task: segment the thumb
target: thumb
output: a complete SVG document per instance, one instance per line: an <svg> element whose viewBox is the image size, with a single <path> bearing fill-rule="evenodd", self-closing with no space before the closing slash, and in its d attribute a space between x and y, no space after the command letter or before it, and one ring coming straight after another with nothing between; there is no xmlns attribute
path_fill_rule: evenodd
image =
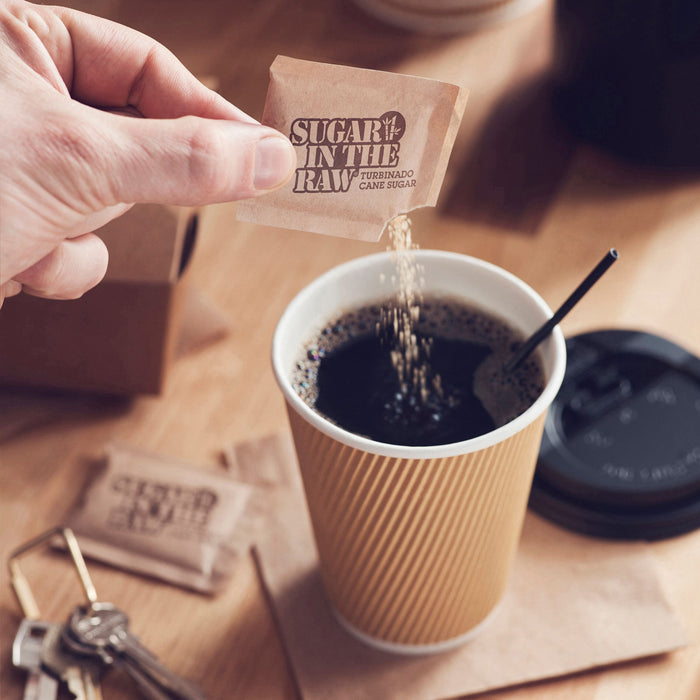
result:
<svg viewBox="0 0 700 700"><path fill-rule="evenodd" d="M191 116L174 119L137 119L114 115L104 115L114 122L113 159L99 159L106 170L103 175L116 202L155 202L183 205L201 205L259 196L281 186L290 179L296 164L295 150L288 139L272 128L235 120L209 119Z"/></svg>

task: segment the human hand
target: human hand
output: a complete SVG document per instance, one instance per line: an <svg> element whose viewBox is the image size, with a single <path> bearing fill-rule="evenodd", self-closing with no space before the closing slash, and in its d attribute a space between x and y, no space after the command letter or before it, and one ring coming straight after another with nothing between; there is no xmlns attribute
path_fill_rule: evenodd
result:
<svg viewBox="0 0 700 700"><path fill-rule="evenodd" d="M280 186L290 178L296 160L292 145L279 132L263 126L196 80L168 50L147 36L115 23L65 8L33 5L22 0L0 0L0 204L0 301L22 290L40 296L65 299L78 297L101 280L107 268L107 249L92 232L139 201L184 205L200 205L257 196ZM125 108L145 118L114 113Z"/></svg>

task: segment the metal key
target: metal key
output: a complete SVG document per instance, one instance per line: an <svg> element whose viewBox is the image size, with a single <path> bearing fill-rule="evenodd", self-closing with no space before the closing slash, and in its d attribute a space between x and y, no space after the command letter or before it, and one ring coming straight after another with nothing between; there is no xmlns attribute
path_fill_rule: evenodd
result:
<svg viewBox="0 0 700 700"><path fill-rule="evenodd" d="M75 609L64 629L62 637L65 644L74 652L99 657L104 663L117 665L130 675L144 695L155 700L204 700L205 696L197 686L167 669L128 629L128 618L125 613L109 603L98 602L88 606L80 606Z"/></svg>
<svg viewBox="0 0 700 700"><path fill-rule="evenodd" d="M115 658L114 654L110 653L104 648L99 648L79 642L68 631L64 630L62 641L64 646L77 655L81 655L85 658L96 658L104 664L120 666L132 679L140 690L143 696L155 700L172 700L173 696L168 693L157 684L136 665L126 657Z"/></svg>
<svg viewBox="0 0 700 700"><path fill-rule="evenodd" d="M83 682L79 672L62 670L53 676L46 672L46 667L41 667L43 643L47 634L51 634L55 626L44 622L39 621L40 613L29 583L20 565L22 559L39 548L50 544L57 536L63 539L70 555L88 603L96 601L96 593L74 533L68 528L54 528L23 544L11 553L7 563L11 583L26 619L20 627L12 654L22 655L23 646L27 644L27 655L31 645L31 658L27 658L26 663L33 664L33 668L27 667L30 672L24 696L24 700L56 700L59 684L55 676L61 679L65 676L70 690L76 697L100 700L99 686L94 692L95 686L88 681ZM59 625L58 636L60 640L61 630ZM29 639L33 631L35 638Z"/></svg>
<svg viewBox="0 0 700 700"><path fill-rule="evenodd" d="M55 538L59 536L63 539L70 554L81 585L87 599L88 603L94 603L97 599L95 588L91 579L74 533L68 528L58 527L50 530L27 542L13 551L7 562L12 586L25 617L32 619L40 619L39 610L28 582L20 567L20 561L31 552L49 543Z"/></svg>
<svg viewBox="0 0 700 700"><path fill-rule="evenodd" d="M54 625L46 633L41 651L41 667L48 673L65 682L69 690L77 700L102 700L102 696L99 683L104 669L103 663L96 657L87 657L73 653L62 643L62 636L64 625Z"/></svg>
<svg viewBox="0 0 700 700"><path fill-rule="evenodd" d="M26 670L28 674L23 695L23 700L56 700L58 693L58 682L41 668L41 652L46 633L51 628L51 624L47 622L25 618L21 623L12 646L12 661L14 666Z"/></svg>

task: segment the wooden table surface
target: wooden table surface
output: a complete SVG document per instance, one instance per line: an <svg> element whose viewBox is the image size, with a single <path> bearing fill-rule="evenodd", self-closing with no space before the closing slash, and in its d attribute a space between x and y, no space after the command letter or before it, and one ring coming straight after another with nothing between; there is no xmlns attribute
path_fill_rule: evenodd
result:
<svg viewBox="0 0 700 700"><path fill-rule="evenodd" d="M415 238L421 247L459 251L501 265L531 284L554 308L611 245L619 248L621 260L562 325L566 334L606 327L638 328L661 334L700 355L700 176L638 167L574 141L552 116L547 101L552 19L549 3L517 21L476 34L444 38L406 34L371 20L350 3L333 0L260 0L185 2L181 0L86 0L76 5L140 29L165 43L198 75L217 76L222 94L258 118L263 108L269 65L277 54L411 73L461 83L472 91L438 208L414 215ZM0 389L0 559L22 542L61 521L106 443L114 439L200 465L215 465L221 452L233 443L286 430L286 415L269 366L269 347L275 323L288 301L304 284L337 263L386 248L386 241L370 244L235 222L234 203L206 209L189 279L231 318L232 330L226 339L176 361L162 396L127 399ZM89 566L101 597L118 603L130 613L136 633L169 665L199 682L213 699L288 699L297 694L252 561L245 559L222 594L211 599L94 563ZM651 545L668 598L689 631L691 646L670 655L486 695L505 700L697 700L700 696L700 531ZM66 561L46 554L35 590L47 618L60 619L80 595ZM7 582L0 586L0 697L13 700L22 696L23 674L10 667L10 647L21 615ZM109 677L104 688L105 700L132 697L131 686Z"/></svg>

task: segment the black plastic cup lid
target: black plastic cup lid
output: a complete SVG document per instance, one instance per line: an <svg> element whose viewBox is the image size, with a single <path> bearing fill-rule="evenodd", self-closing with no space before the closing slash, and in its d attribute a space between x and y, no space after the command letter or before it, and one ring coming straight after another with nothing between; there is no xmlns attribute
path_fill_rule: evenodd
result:
<svg viewBox="0 0 700 700"><path fill-rule="evenodd" d="M536 512L562 526L585 534L620 539L657 539L678 535L700 527L700 359L670 341L644 332L624 330L605 330L575 336L567 340L568 361L564 382L548 414L529 505Z"/></svg>

